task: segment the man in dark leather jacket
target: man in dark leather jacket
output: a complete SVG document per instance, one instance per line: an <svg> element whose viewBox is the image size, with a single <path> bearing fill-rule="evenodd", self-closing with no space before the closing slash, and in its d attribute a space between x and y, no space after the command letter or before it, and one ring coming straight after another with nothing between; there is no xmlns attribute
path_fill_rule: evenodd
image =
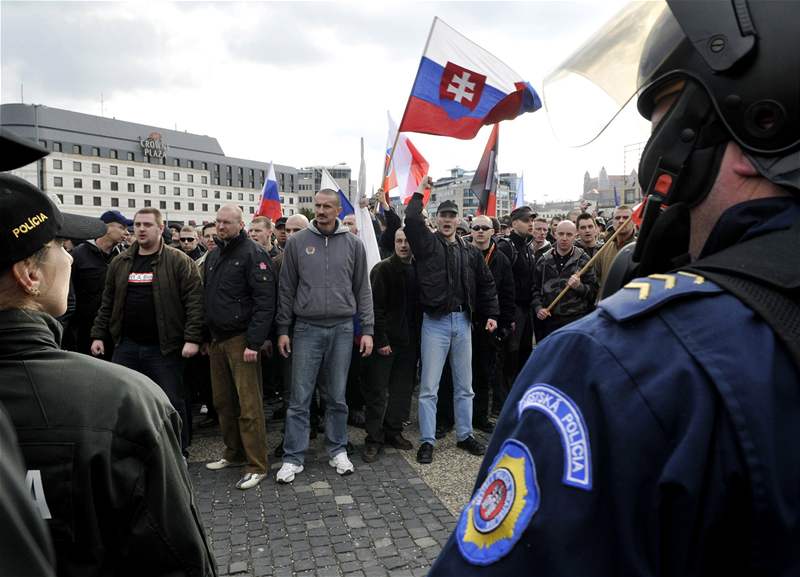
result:
<svg viewBox="0 0 800 577"><path fill-rule="evenodd" d="M422 369L419 400L421 443L417 458L420 463L428 463L432 461L435 438L437 393L442 369L449 356L453 377L457 446L474 455L483 454L485 447L474 438L472 427L472 385L471 346L472 316L481 316L487 319L485 329L490 333L496 329L499 310L494 280L480 252L457 236L458 208L453 201L444 201L439 205L437 216L438 230L435 234L428 229L422 211L422 191L414 194L406 210L406 235L416 260L420 305L423 311L421 350ZM430 179L426 178L420 183L420 190L424 187Z"/></svg>

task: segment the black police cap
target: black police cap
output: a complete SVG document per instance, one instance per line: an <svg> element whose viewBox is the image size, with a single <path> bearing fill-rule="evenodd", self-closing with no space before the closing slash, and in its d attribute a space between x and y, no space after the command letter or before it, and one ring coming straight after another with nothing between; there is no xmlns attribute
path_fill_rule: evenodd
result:
<svg viewBox="0 0 800 577"><path fill-rule="evenodd" d="M100 219L71 214L62 213L42 191L24 179L8 174L0 174L0 269L3 269L34 254L54 238L67 238L79 240L97 238L105 234L106 226Z"/></svg>
<svg viewBox="0 0 800 577"><path fill-rule="evenodd" d="M14 134L7 130L0 129L0 171L6 171L15 169L29 164L49 154L49 152L32 141Z"/></svg>
<svg viewBox="0 0 800 577"><path fill-rule="evenodd" d="M437 209L437 213L447 212L451 212L457 214L459 213L458 205L454 201L450 200L446 200L439 204Z"/></svg>
<svg viewBox="0 0 800 577"><path fill-rule="evenodd" d="M523 206L514 209L510 215L510 219L512 222L516 220L521 220L531 218L535 218L536 215L529 206Z"/></svg>

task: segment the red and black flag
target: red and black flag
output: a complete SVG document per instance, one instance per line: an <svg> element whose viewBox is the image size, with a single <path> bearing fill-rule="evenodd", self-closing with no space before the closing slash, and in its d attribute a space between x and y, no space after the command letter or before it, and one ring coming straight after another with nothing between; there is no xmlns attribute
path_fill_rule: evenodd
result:
<svg viewBox="0 0 800 577"><path fill-rule="evenodd" d="M474 195L478 198L479 204L477 215L496 216L496 193L498 180L497 167L497 159L499 135L499 124L495 124L493 128L476 172L470 187Z"/></svg>

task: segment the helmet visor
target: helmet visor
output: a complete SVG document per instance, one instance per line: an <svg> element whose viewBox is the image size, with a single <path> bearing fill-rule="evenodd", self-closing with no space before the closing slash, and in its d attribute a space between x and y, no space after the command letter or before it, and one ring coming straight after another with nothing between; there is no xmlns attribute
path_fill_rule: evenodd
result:
<svg viewBox="0 0 800 577"><path fill-rule="evenodd" d="M587 144L597 138L639 90L640 62L646 42L651 32L665 12L670 13L664 0L632 2L620 11L584 44L546 77L543 86L544 103L554 133L559 140L570 146L579 146ZM648 68L658 63L647 63ZM662 53L666 59L668 50Z"/></svg>

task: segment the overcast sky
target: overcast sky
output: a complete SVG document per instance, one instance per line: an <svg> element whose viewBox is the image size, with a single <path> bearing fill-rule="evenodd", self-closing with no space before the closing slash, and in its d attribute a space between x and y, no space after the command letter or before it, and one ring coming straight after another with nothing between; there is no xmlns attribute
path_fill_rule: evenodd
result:
<svg viewBox="0 0 800 577"><path fill-rule="evenodd" d="M623 5L619 0L575 2L558 1L521 3L301 2L292 3L158 2L115 3L97 2L4 2L0 3L2 86L2 102L20 102L20 85L24 85L24 101L99 115L102 92L106 117L215 136L227 155L296 166L348 163L357 177L359 164L359 137L365 137L368 186L379 182L386 139L386 110L400 121L432 20L435 15L504 61L541 93L542 79ZM595 177L603 164L612 174L623 171L623 146L646 139L646 124L620 121L586 149L568 149L554 138L544 109L500 125L499 169L504 172L525 172L526 199L540 201L579 197L586 169ZM490 131L485 127L472 142L411 133L411 139L430 162L432 177L445 176L453 166L475 169Z"/></svg>

